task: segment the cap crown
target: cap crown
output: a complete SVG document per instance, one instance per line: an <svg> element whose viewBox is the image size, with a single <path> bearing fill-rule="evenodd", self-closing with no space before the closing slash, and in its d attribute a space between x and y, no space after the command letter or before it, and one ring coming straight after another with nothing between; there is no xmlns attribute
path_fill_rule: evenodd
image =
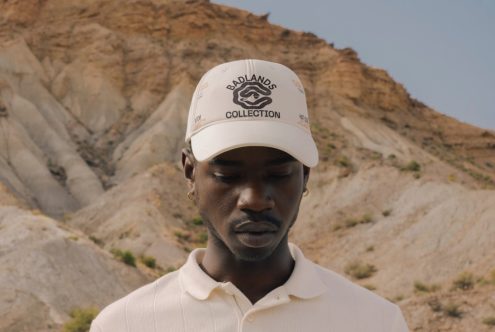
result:
<svg viewBox="0 0 495 332"><path fill-rule="evenodd" d="M193 96L189 112L186 136L186 141L190 140L193 153L198 161L206 160L231 149L249 146L263 146L275 148L286 152L310 167L315 166L318 160L318 153L310 129L304 89L297 75L287 67L277 63L252 59L235 61L218 65L206 73L199 82Z"/></svg>
<svg viewBox="0 0 495 332"><path fill-rule="evenodd" d="M292 70L280 64L259 60L240 60L219 65L207 72L200 81L195 90L189 112L186 140L199 131L206 127L220 122L233 121L276 121L298 126L309 133L309 122L304 89L298 77Z"/></svg>

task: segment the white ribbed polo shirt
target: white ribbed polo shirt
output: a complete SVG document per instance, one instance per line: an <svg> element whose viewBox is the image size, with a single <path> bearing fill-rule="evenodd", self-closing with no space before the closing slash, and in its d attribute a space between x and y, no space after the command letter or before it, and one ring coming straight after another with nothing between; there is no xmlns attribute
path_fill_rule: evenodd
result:
<svg viewBox="0 0 495 332"><path fill-rule="evenodd" d="M90 332L212 332L278 332L302 331L307 332L329 331L338 332L408 332L407 327L399 307L342 277L307 260L295 245L290 244L290 249L296 263L293 272L285 284L275 289L253 305L231 282L224 283L215 281L204 272L198 264L204 254L204 249L197 249L192 252L184 266L135 291L105 308L92 323Z"/></svg>

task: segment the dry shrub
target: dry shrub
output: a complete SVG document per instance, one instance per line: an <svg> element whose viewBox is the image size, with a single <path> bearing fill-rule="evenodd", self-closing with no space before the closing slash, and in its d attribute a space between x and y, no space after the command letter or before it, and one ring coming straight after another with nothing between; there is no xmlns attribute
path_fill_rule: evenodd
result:
<svg viewBox="0 0 495 332"><path fill-rule="evenodd" d="M468 290L473 288L475 283L475 278L473 274L469 272L463 272L454 280L453 284L453 288L456 289L464 290Z"/></svg>
<svg viewBox="0 0 495 332"><path fill-rule="evenodd" d="M375 266L371 264L365 264L361 262L357 261L358 262L353 262L347 265L345 269L345 273L351 276L356 279L363 279L371 277L377 270Z"/></svg>
<svg viewBox="0 0 495 332"><path fill-rule="evenodd" d="M71 311L70 316L71 320L66 323L63 327L63 332L88 332L92 321L98 314L98 309L92 307L89 308L77 308Z"/></svg>

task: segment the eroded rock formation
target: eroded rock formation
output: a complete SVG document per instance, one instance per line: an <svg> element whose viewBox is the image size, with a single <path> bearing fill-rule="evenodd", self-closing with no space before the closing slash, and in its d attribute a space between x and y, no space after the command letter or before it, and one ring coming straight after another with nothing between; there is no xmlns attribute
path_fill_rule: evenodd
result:
<svg viewBox="0 0 495 332"><path fill-rule="evenodd" d="M269 23L265 17L203 1L149 0L118 1L112 0L21 0L0 2L0 281L0 331L56 331L67 318L70 309L94 305L101 307L157 276L179 266L193 247L205 244L204 232L193 206L188 202L179 162L189 101L196 82L207 69L219 63L240 58L260 58L285 63L299 74L306 89L313 131L319 147L321 161L311 176L311 193L303 202L299 219L290 237L313 259L344 274L348 265L357 261L375 265L376 273L358 282L397 302L404 310L412 330L484 331L483 316L495 316L490 273L495 267L494 216L495 134L441 115L412 97L383 70L364 65L352 49L337 49L310 33L292 31ZM485 279L467 291L451 290L451 284L463 270ZM138 260L137 268L130 267L112 257L112 249L130 250ZM453 318L433 304L459 303L464 318ZM441 290L423 297L414 287L416 281L441 285ZM154 257L159 268L151 269L138 259L142 256Z"/></svg>

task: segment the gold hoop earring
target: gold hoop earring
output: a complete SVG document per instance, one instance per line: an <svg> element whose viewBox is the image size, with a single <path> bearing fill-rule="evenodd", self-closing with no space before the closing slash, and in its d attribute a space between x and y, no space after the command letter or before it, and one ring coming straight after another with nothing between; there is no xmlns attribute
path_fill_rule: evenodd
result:
<svg viewBox="0 0 495 332"><path fill-rule="evenodd" d="M192 201L194 200L195 193L194 195L194 190L192 190L188 192L187 195L188 199Z"/></svg>
<svg viewBox="0 0 495 332"><path fill-rule="evenodd" d="M307 188L306 187L303 191L302 197L303 196L304 197L308 196L309 192L309 189Z"/></svg>

